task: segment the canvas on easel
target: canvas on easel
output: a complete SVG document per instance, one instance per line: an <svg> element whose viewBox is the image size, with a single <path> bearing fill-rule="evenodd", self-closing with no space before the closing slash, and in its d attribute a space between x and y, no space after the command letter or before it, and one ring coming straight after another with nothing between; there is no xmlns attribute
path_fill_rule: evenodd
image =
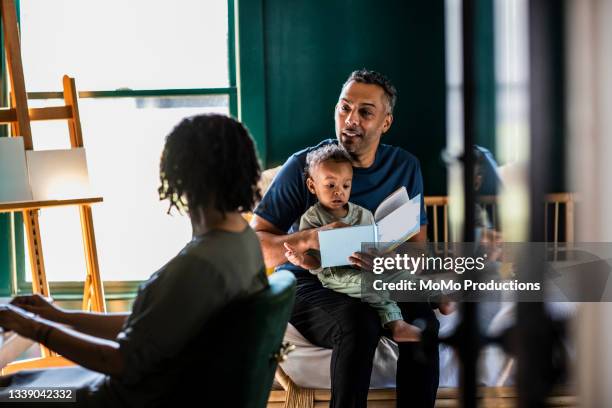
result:
<svg viewBox="0 0 612 408"><path fill-rule="evenodd" d="M29 182L31 188L33 200L39 201L50 200L59 200L74 197L88 197L93 196L90 186L85 152L85 148L76 148L72 149L33 151L26 151L26 159Z"/></svg>
<svg viewBox="0 0 612 408"><path fill-rule="evenodd" d="M22 137L2 137L0 140L0 174L2 177L0 180L0 202L10 202L31 200L33 198L29 182L26 165L26 159L23 141Z"/></svg>

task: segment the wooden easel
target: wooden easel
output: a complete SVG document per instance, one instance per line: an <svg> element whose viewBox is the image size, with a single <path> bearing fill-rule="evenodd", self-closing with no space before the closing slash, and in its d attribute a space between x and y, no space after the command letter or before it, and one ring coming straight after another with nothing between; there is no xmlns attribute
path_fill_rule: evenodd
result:
<svg viewBox="0 0 612 408"><path fill-rule="evenodd" d="M34 120L68 120L70 143L72 148L83 147L83 141L74 79L67 76L63 76L64 106L29 109L25 85L15 4L14 0L0 0L0 9L11 89L10 108L0 110L0 123L11 124L11 136L22 136L26 150L33 150L33 145L30 122ZM105 312L104 294L99 272L91 206L91 204L103 201L99 196L91 198L73 198L64 200L0 203L0 212L22 212L26 231L29 250L29 259L31 267L33 292L50 297L49 285L46 277L38 217L39 209L47 207L69 205L77 205L79 209L87 272L84 287L83 309L101 312ZM55 365L66 365L67 361L42 348L42 359L13 364L3 370L4 373L16 371L23 368L44 367Z"/></svg>

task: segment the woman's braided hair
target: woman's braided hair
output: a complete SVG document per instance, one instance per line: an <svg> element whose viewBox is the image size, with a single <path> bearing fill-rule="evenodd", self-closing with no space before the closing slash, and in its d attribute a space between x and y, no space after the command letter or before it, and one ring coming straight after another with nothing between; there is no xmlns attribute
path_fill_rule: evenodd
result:
<svg viewBox="0 0 612 408"><path fill-rule="evenodd" d="M253 141L244 126L239 122L229 117L218 114L204 114L183 119L167 137L160 161L160 185L158 189L160 200L169 199L168 214L175 207L180 213L186 210L192 211L197 208L213 207L223 213L234 211L250 211L261 196L257 185L261 172Z"/></svg>

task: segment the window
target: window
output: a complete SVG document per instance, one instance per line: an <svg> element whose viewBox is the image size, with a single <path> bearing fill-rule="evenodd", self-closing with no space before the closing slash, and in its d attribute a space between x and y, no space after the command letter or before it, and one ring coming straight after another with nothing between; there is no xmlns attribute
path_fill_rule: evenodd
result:
<svg viewBox="0 0 612 408"><path fill-rule="evenodd" d="M228 60L228 0L182 0L178 6L162 0L131 0L127 2L119 0L21 0L20 9L24 71L28 92L55 90L62 75L68 74L77 78L79 89L92 91L126 89L220 88L230 86Z"/></svg>
<svg viewBox="0 0 612 408"><path fill-rule="evenodd" d="M497 127L498 153L502 161L512 163L527 160L529 139L529 109L528 36L528 4L526 0L495 0L495 25L496 73Z"/></svg>
<svg viewBox="0 0 612 408"><path fill-rule="evenodd" d="M528 58L527 7L527 0L494 0L495 71L496 91L496 155L500 161L506 163L526 160L529 128ZM463 152L462 54L461 0L445 0L446 18L447 118L447 150L455 156Z"/></svg>
<svg viewBox="0 0 612 408"><path fill-rule="evenodd" d="M513 168L514 177L507 179L499 201L499 213L502 225L510 225L514 227L504 231L504 238L510 241L523 239L528 211L526 181L521 178L525 174L522 168L529 158L529 89L528 66L528 23L527 12L528 2L524 0L494 0L493 5L493 17L495 84L495 149L493 153L499 164ZM445 0L447 109L447 152L450 157L459 157L463 152L463 109L462 0ZM463 198L463 168L459 161L452 161L448 173L450 195L459 198ZM462 228L463 210L462 205L450 205L451 234L459 234ZM459 235L454 235L453 240L460 240Z"/></svg>
<svg viewBox="0 0 612 408"><path fill-rule="evenodd" d="M65 74L75 77L80 98L79 106L92 188L104 198L104 202L92 206L101 276L104 281L128 281L145 279L179 251L191 237L191 227L187 216L166 215L167 205L159 201L157 196L159 158L165 137L182 117L207 112L236 114L236 93L233 48L234 35L232 2L227 0L183 0L178 8L162 0L104 1L53 0L21 0L20 5L22 51L25 79L31 107L61 105L61 77ZM42 210L40 214L42 241L48 280L52 282L83 281L85 273L78 209L68 207ZM32 128L35 149L69 148L67 125L62 122L34 122ZM26 261L18 271L20 287L28 288L30 279L29 266Z"/></svg>

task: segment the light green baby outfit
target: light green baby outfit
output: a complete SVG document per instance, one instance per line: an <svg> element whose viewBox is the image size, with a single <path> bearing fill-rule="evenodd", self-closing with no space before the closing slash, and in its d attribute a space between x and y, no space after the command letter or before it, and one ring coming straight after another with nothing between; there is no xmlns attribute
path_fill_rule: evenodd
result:
<svg viewBox="0 0 612 408"><path fill-rule="evenodd" d="M342 267L321 268L309 271L317 275L324 287L356 298L360 298L371 305L379 314L383 326L390 322L403 319L401 311L396 302L388 300L381 300L379 296L374 299L362 298L361 272L349 266L340 266ZM369 225L374 224L374 218L371 212L360 206L349 202L347 215L341 218L337 218L324 209L318 201L301 216L299 228L301 230L320 227L336 221L342 222L348 225ZM320 261L320 251L310 248L306 253L314 257Z"/></svg>

